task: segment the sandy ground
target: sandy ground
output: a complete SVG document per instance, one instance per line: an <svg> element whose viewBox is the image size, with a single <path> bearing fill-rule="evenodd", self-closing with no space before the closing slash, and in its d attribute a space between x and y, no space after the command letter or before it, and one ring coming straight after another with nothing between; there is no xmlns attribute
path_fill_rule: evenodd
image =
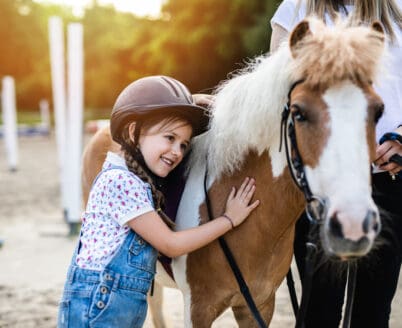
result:
<svg viewBox="0 0 402 328"><path fill-rule="evenodd" d="M0 251L0 327L46 328L56 326L57 307L63 284L66 271L75 243L75 238L69 238L67 226L64 222L60 205L58 171L55 141L53 137L21 137L19 141L19 169L16 173L8 171L3 140L0 138L0 239L4 239L4 244ZM182 304L181 295L177 290L165 289L163 310L168 326L176 328L183 327ZM277 304L271 328L291 327L294 325L287 289L283 284L277 294ZM391 328L402 328L402 278L400 281L397 296L394 301L391 322ZM228 310L214 323L213 327L236 327L232 313ZM145 327L153 328L150 317L148 317Z"/></svg>

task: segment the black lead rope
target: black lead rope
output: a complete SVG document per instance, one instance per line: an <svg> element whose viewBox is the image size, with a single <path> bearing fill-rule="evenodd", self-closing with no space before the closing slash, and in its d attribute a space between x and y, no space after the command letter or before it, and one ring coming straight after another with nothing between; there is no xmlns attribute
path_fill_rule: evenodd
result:
<svg viewBox="0 0 402 328"><path fill-rule="evenodd" d="M260 313L255 303L247 285L240 270L234 257L228 245L223 237L219 237L218 240L221 247L230 266L238 284L240 290L255 320L260 328L268 328ZM213 218L212 214L212 210L210 200L208 195L207 182L208 170L206 165L204 180L204 188L205 198L208 215L210 220Z"/></svg>
<svg viewBox="0 0 402 328"><path fill-rule="evenodd" d="M315 268L315 257L317 249L316 245L308 242L306 245L306 255L305 264L304 275L302 283L302 292L300 304L300 307L297 313L296 320L295 328L304 328L305 324L304 322L310 298L314 272Z"/></svg>
<svg viewBox="0 0 402 328"><path fill-rule="evenodd" d="M299 310L299 307L294 282L292 271L290 268L289 270L286 277L287 284L290 296L291 302L292 307L295 318L296 318Z"/></svg>
<svg viewBox="0 0 402 328"><path fill-rule="evenodd" d="M343 328L350 328L352 311L354 300L355 289L356 283L357 270L356 265L352 264L348 264L347 275L347 302L345 308L345 313L343 325Z"/></svg>

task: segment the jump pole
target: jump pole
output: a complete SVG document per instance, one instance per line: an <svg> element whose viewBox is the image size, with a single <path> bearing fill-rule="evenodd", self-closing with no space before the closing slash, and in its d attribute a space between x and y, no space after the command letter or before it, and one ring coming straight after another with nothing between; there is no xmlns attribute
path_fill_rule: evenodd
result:
<svg viewBox="0 0 402 328"><path fill-rule="evenodd" d="M78 234L81 221L80 219L82 210L81 183L81 163L83 130L83 28L81 23L70 23L68 26L68 117L67 128L68 142L67 147L68 161L67 159L68 167L68 222L70 226L70 234Z"/></svg>
<svg viewBox="0 0 402 328"><path fill-rule="evenodd" d="M10 76L5 76L2 80L2 116L4 132L4 139L6 152L8 163L9 170L13 172L17 170L18 162L18 133L17 128L16 105L15 86L14 79Z"/></svg>
<svg viewBox="0 0 402 328"><path fill-rule="evenodd" d="M60 17L53 16L49 20L49 34L50 54L51 74L53 97L55 128L56 140L58 152L58 156L60 180L61 204L63 209L64 219L68 222L67 213L68 209L67 208L67 189L68 179L66 169L67 164L66 161L66 107L65 72L64 43L63 23Z"/></svg>

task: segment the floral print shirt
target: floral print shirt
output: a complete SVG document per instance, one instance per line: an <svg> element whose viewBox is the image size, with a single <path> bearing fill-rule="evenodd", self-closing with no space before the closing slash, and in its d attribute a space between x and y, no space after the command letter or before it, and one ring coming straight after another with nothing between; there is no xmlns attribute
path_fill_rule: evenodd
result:
<svg viewBox="0 0 402 328"><path fill-rule="evenodd" d="M102 270L113 257L123 242L130 230L127 222L143 214L154 210L150 186L134 174L128 170L124 159L115 153L108 152L106 159L103 165L102 171L95 181L91 189L86 209L82 216L82 224L80 241L81 245L79 252L76 258L76 264L82 268L94 270Z"/></svg>

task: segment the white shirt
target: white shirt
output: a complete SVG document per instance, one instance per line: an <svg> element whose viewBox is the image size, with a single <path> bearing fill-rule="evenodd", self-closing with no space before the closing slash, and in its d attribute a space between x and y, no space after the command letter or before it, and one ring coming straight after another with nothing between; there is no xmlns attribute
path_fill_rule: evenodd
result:
<svg viewBox="0 0 402 328"><path fill-rule="evenodd" d="M152 195L149 184L144 182L138 177L128 170L124 159L115 153L108 152L106 159L103 165L103 171L94 183L91 189L86 209L82 216L81 240L81 246L80 251L76 258L76 264L82 268L94 270L102 270L110 261L121 246L130 230L127 222L143 214L154 210L153 206ZM121 169L114 169L114 167L121 167Z"/></svg>
<svg viewBox="0 0 402 328"><path fill-rule="evenodd" d="M391 44L389 41L387 45L389 56L386 57L388 62L384 63L386 71L384 75L380 76L375 86L376 92L380 95L384 102L385 106L385 111L376 128L376 134L378 141L384 133L393 131L398 125L402 124L402 31L394 24L395 41ZM284 0L278 8L271 20L271 26L277 24L290 32L296 25L306 17L306 2L303 0L298 12L296 12L298 0ZM346 8L349 13L354 10L352 5L347 5ZM326 20L329 25L333 24L329 15L326 15ZM402 10L402 0L397 0L398 7Z"/></svg>

